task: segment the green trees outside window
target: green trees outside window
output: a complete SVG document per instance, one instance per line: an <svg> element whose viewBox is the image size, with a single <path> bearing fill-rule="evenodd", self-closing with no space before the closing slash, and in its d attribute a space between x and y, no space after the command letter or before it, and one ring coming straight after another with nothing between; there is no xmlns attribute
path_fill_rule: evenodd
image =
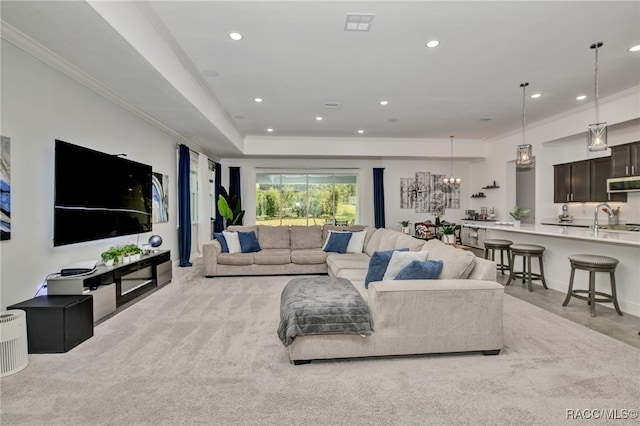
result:
<svg viewBox="0 0 640 426"><path fill-rule="evenodd" d="M322 225L326 223L347 224L355 223L357 216L357 176L344 174L256 174L256 224L277 226L278 225Z"/></svg>

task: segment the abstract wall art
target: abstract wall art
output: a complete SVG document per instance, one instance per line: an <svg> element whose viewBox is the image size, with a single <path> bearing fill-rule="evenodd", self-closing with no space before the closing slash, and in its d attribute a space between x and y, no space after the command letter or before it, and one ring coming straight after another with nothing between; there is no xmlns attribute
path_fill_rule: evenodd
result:
<svg viewBox="0 0 640 426"><path fill-rule="evenodd" d="M0 240L9 240L11 236L11 209L10 196L11 190L10 177L11 173L10 160L10 137L0 136L0 235L1 233Z"/></svg>
<svg viewBox="0 0 640 426"><path fill-rule="evenodd" d="M153 203L152 210L152 223L159 223L168 222L169 218L168 208L169 204L168 198L169 182L169 176L154 172L152 174L152 199Z"/></svg>
<svg viewBox="0 0 640 426"><path fill-rule="evenodd" d="M460 189L441 184L445 174L433 174L429 172L416 172L414 178L400 178L400 209L414 209L416 213L432 213L438 211L444 212L446 208L460 208Z"/></svg>

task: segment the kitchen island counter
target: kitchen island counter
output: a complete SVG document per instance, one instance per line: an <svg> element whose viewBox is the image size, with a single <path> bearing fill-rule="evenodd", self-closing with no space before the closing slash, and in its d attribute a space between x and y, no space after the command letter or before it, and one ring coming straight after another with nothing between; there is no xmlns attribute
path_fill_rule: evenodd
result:
<svg viewBox="0 0 640 426"><path fill-rule="evenodd" d="M486 237L512 240L516 244L537 244L545 247L544 260L545 275L548 287L566 293L571 270L568 256L574 254L591 254L609 256L619 260L616 272L616 284L619 305L624 313L640 316L640 232L600 230L594 233L594 229L581 227L534 224L536 225L524 224L518 228L511 225L502 225L474 223L474 227L486 229ZM574 289L588 289L588 273L577 271ZM600 291L609 292L609 274L597 274L596 286ZM584 303L585 312L589 313L587 303L572 299L571 304ZM535 286L534 291L545 291L539 286ZM617 315L612 310L605 315ZM610 303L602 305L610 308ZM520 266L517 261L516 271ZM519 281L511 285L517 285Z"/></svg>

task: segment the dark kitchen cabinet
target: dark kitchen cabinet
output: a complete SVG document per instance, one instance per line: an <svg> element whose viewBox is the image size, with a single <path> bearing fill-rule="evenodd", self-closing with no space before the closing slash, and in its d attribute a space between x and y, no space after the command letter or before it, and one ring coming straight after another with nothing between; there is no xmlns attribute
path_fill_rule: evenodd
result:
<svg viewBox="0 0 640 426"><path fill-rule="evenodd" d="M611 177L617 177L636 176L640 175L640 141L632 143L611 147Z"/></svg>
<svg viewBox="0 0 640 426"><path fill-rule="evenodd" d="M589 160L563 164L554 166L554 203L577 202L585 202L590 201L591 191L591 179L590 174L591 168Z"/></svg>
<svg viewBox="0 0 640 426"><path fill-rule="evenodd" d="M608 193L606 182L611 175L611 157L602 157L596 159L590 160L591 166L590 176L591 180L590 185L590 201L597 202L606 202L608 201L627 202L627 193Z"/></svg>
<svg viewBox="0 0 640 426"><path fill-rule="evenodd" d="M612 164L610 157L602 157L600 158L556 165L554 165L554 203L581 202L603 202L610 201L627 202L627 197L626 193L617 193L611 194L607 193L606 181L610 176Z"/></svg>

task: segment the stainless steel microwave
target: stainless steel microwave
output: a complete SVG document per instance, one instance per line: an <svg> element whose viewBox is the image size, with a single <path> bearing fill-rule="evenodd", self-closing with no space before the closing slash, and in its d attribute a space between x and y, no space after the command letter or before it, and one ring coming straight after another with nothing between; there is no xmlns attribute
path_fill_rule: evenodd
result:
<svg viewBox="0 0 640 426"><path fill-rule="evenodd" d="M627 192L631 192L640 191L640 176L630 176L632 177L612 178L607 179L607 192L612 193Z"/></svg>

